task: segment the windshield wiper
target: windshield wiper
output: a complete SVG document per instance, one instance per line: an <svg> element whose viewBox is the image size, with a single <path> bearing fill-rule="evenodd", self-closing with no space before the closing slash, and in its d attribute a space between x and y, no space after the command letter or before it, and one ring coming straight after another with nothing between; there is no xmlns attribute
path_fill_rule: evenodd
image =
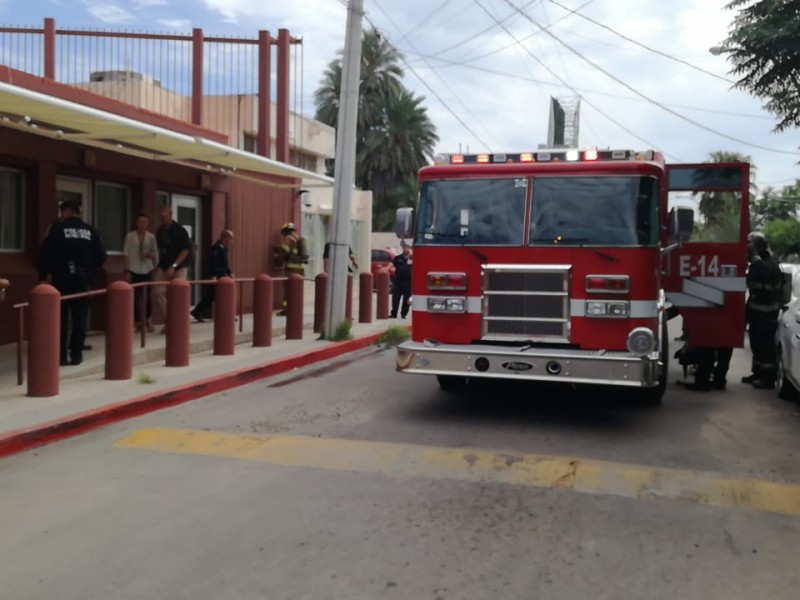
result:
<svg viewBox="0 0 800 600"><path fill-rule="evenodd" d="M588 238L564 238L563 236L557 235L557 236L537 238L533 238L531 241L532 243L539 242L549 242L555 245L561 244L584 243L589 241Z"/></svg>
<svg viewBox="0 0 800 600"><path fill-rule="evenodd" d="M471 252L484 264L488 262L488 257L481 253L471 246L468 246L463 240L463 236L459 236L450 234L432 233L436 238L449 241L457 241L461 247Z"/></svg>

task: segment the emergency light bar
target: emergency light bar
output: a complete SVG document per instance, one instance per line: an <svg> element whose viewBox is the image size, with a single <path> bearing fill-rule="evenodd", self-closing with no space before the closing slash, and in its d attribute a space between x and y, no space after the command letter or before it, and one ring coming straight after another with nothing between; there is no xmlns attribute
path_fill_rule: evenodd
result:
<svg viewBox="0 0 800 600"><path fill-rule="evenodd" d="M441 163L458 164L490 164L513 163L548 162L581 162L631 160L640 160L647 161L655 159L653 150L644 151L622 150L609 150L589 149L585 150L571 149L549 149L536 152L508 153L456 154L446 155Z"/></svg>

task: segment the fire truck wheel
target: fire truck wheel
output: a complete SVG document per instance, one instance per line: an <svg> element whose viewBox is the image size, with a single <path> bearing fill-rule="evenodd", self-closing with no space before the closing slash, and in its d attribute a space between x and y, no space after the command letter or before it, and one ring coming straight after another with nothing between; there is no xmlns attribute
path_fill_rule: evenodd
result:
<svg viewBox="0 0 800 600"><path fill-rule="evenodd" d="M469 381L468 377L438 375L437 380L441 390L448 392L455 392L464 390L468 385Z"/></svg>
<svg viewBox="0 0 800 600"><path fill-rule="evenodd" d="M777 394L779 398L790 401L797 400L800 395L786 376L785 366L782 354L782 349L778 346L777 353L777 379L776 384Z"/></svg>

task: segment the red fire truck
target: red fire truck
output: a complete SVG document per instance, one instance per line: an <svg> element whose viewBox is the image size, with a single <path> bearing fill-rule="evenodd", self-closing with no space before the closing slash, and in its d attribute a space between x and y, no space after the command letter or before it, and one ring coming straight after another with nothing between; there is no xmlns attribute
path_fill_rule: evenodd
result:
<svg viewBox="0 0 800 600"><path fill-rule="evenodd" d="M561 149L512 154L451 155L446 163L420 169L418 208L397 211L396 234L413 240L411 340L397 347L397 370L406 373L436 375L443 390L463 389L472 378L496 378L637 387L643 399L657 403L665 391L668 353L667 315L680 313L692 346L741 347L743 342L749 167L746 163L665 164L662 154L653 151Z"/></svg>

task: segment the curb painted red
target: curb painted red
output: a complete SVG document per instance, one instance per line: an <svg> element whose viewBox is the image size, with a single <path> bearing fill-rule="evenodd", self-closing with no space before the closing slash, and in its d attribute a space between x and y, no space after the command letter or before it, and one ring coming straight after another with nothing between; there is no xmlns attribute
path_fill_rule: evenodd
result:
<svg viewBox="0 0 800 600"><path fill-rule="evenodd" d="M365 348L376 343L383 333L382 332L330 345L312 351L294 355L245 369L226 373L180 386L67 416L27 428L15 430L0 436L0 458L75 436L109 424L139 416L254 382L259 380Z"/></svg>

